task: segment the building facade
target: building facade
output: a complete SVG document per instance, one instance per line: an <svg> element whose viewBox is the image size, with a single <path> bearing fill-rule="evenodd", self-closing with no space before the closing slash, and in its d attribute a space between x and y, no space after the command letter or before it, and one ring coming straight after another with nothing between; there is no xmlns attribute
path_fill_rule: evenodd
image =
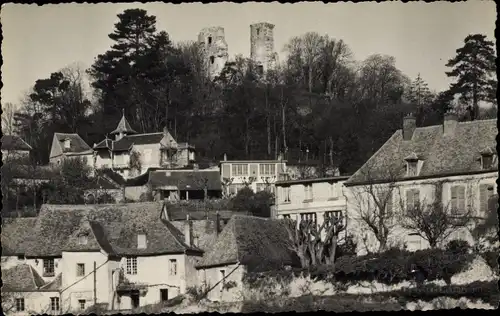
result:
<svg viewBox="0 0 500 316"><path fill-rule="evenodd" d="M77 134L71 133L54 133L54 135L51 147L49 158L49 163L52 165L59 165L65 159L82 159L89 167L93 168L93 151L91 147Z"/></svg>
<svg viewBox="0 0 500 316"><path fill-rule="evenodd" d="M413 231L403 228L405 222L409 221L409 210L424 210L430 207L441 207L450 216L466 216L471 218L470 224L454 231L442 244L452 239L465 239L471 244L475 243L472 233L476 224L487 217L489 200L496 195L497 190L498 166L495 139L498 132L495 120L485 120L458 122L456 113L450 112L445 115L443 125L417 127L415 117L411 115L404 118L403 128L395 132L389 140L346 182L350 231L354 232L358 240L358 252L376 251L380 244L367 227L366 214L385 214L382 221L389 231L388 246L405 246L410 250L418 250L429 246L428 242Z"/></svg>
<svg viewBox="0 0 500 316"><path fill-rule="evenodd" d="M270 69L272 69L277 63L277 54L274 48L274 25L270 23L263 22L250 25L250 44L251 48L250 57L252 61L256 64L260 72L264 74Z"/></svg>
<svg viewBox="0 0 500 316"><path fill-rule="evenodd" d="M225 40L224 27L217 26L219 27L211 27L202 29L198 36L198 42L202 50L203 54L205 68L210 78L212 79L219 75L228 60L228 46Z"/></svg>

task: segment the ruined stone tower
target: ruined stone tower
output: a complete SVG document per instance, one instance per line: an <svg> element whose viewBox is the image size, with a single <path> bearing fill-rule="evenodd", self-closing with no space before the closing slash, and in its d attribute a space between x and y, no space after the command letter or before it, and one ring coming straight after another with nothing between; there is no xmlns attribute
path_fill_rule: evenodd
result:
<svg viewBox="0 0 500 316"><path fill-rule="evenodd" d="M263 22L250 25L251 56L250 57L253 62L260 66L260 70L264 73L269 69L274 67L277 62L277 55L274 50L274 38L273 34L274 24Z"/></svg>
<svg viewBox="0 0 500 316"><path fill-rule="evenodd" d="M212 79L220 74L222 70L228 59L228 46L225 40L225 35L223 27L208 27L210 28L205 28L199 33L198 38L198 43L202 46L204 54L206 69L209 75Z"/></svg>

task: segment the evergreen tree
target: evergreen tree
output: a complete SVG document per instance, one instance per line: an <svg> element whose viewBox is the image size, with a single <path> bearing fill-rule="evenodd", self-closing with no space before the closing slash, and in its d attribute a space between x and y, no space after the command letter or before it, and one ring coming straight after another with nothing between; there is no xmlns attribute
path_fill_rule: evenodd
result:
<svg viewBox="0 0 500 316"><path fill-rule="evenodd" d="M464 42L464 46L456 50L457 55L453 58L449 60L446 66L453 69L445 74L450 77L456 78L456 82L451 85L450 89L453 94L460 94L460 100L470 105L476 118L479 113L479 102L482 101L494 103L496 92L496 79L494 78L496 70L495 61L495 54L493 42L487 40L485 35L477 34L466 36Z"/></svg>

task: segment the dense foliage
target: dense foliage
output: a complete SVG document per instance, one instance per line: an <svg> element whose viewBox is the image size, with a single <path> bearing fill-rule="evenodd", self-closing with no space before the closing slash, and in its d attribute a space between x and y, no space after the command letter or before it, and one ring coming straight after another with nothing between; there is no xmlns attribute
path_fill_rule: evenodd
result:
<svg viewBox="0 0 500 316"><path fill-rule="evenodd" d="M260 217L271 217L271 206L274 202L274 197L272 193L266 191L262 191L254 193L252 189L245 187L239 191L231 200L230 204L230 208L234 211L248 213Z"/></svg>

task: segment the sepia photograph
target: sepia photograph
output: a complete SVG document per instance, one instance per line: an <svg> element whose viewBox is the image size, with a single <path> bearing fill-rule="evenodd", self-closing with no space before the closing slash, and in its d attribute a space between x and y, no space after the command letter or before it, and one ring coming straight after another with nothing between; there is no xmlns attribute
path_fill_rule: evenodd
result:
<svg viewBox="0 0 500 316"><path fill-rule="evenodd" d="M500 301L499 278L498 166L496 2L486 0L457 2L269 2L166 3L162 2L27 4L1 4L1 193L1 307L4 315L70 315L244 313L407 311L461 309L497 310Z"/></svg>

